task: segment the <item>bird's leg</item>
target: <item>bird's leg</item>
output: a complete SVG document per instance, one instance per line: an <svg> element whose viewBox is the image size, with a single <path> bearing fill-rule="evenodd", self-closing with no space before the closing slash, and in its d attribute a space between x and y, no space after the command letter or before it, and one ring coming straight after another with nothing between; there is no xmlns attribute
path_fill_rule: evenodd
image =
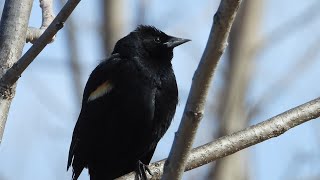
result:
<svg viewBox="0 0 320 180"><path fill-rule="evenodd" d="M136 170L135 170L137 174L139 180L147 180L146 170L152 177L152 175L151 171L148 166L144 164L139 160L137 163Z"/></svg>

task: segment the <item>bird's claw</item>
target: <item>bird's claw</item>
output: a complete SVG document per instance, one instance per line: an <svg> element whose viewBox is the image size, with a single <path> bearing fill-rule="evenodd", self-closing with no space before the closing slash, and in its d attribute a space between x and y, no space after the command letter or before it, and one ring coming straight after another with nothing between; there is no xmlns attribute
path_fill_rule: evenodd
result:
<svg viewBox="0 0 320 180"><path fill-rule="evenodd" d="M139 160L137 163L136 171L138 178L138 180L147 180L146 170L152 177L152 175L151 171L148 166L144 164Z"/></svg>

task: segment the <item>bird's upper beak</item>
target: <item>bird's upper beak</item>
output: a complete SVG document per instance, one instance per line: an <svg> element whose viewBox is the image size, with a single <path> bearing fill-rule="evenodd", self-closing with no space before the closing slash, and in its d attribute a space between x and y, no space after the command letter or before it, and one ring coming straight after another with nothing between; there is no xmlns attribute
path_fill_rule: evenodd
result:
<svg viewBox="0 0 320 180"><path fill-rule="evenodd" d="M189 41L192 41L188 39L179 38L175 37L171 37L166 43L163 43L169 48L173 48Z"/></svg>

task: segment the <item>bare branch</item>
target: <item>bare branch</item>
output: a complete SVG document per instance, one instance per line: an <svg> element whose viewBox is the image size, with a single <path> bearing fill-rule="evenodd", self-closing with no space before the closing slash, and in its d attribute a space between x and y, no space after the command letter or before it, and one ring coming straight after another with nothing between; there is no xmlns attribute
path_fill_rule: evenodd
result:
<svg viewBox="0 0 320 180"><path fill-rule="evenodd" d="M53 1L51 0L39 0L41 9L42 9L42 24L40 28L29 27L27 33L26 42L29 42L34 43L42 34L45 30L45 29L49 27L50 23L52 22L54 18L53 7ZM51 42L54 40L55 36L54 36L51 41Z"/></svg>
<svg viewBox="0 0 320 180"><path fill-rule="evenodd" d="M181 179L187 160L199 123L202 118L206 99L212 76L219 60L227 45L227 41L231 27L240 4L241 0L222 0L218 9L214 17L214 23L212 27L206 47L197 69L194 75L190 92L179 128L177 132L164 170L164 174L162 179L166 180L177 179Z"/></svg>
<svg viewBox="0 0 320 180"><path fill-rule="evenodd" d="M40 4L40 6L42 9L42 24L40 28L45 28L49 27L49 26L54 19L53 7L53 3L52 0L39 0Z"/></svg>
<svg viewBox="0 0 320 180"><path fill-rule="evenodd" d="M80 1L81 0L68 0L68 1L53 21L45 31L33 45L15 64L1 77L0 82L0 86L8 88L10 87L18 80L22 73L29 65L35 58L44 48L52 39L53 36L62 28L64 23L70 15Z"/></svg>
<svg viewBox="0 0 320 180"><path fill-rule="evenodd" d="M290 129L295 127L310 120L318 118L320 115L320 98L318 98L313 100L282 113L258 124L249 127L241 131L232 134L227 136L222 137L214 141L193 149L190 155L187 160L187 164L184 171L187 171L198 167L207 164L220 158L225 157L236 152L264 141L278 136L284 133ZM160 179L163 172L164 163L166 159L151 164L149 167L154 176L153 175L152 179ZM117 179L118 180L135 180L135 173L133 172L128 174Z"/></svg>
<svg viewBox="0 0 320 180"><path fill-rule="evenodd" d="M27 28L32 7L33 0L23 0L17 1L11 0L13 1L5 1L4 9L3 10L0 25L0 77L20 58L25 43ZM6 84L0 83L0 144L2 139L7 117L12 99L14 97L15 87L11 86L15 83L12 83L10 87L5 87Z"/></svg>

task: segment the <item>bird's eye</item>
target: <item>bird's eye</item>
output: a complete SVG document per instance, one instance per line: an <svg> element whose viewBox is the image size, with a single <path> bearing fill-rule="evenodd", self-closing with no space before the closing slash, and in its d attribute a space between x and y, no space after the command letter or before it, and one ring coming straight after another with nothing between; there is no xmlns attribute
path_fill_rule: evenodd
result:
<svg viewBox="0 0 320 180"><path fill-rule="evenodd" d="M154 42L159 43L161 43L161 41L159 37L156 37L154 40Z"/></svg>

